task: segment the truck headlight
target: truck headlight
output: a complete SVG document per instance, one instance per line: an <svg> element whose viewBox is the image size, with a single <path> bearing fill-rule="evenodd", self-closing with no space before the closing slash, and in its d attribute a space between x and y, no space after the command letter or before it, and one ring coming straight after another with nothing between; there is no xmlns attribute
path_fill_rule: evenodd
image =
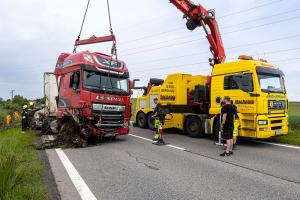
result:
<svg viewBox="0 0 300 200"><path fill-rule="evenodd" d="M102 110L103 106L103 104L93 104L92 106L93 110Z"/></svg>
<svg viewBox="0 0 300 200"><path fill-rule="evenodd" d="M266 120L258 120L258 125L267 125L268 123L268 121Z"/></svg>

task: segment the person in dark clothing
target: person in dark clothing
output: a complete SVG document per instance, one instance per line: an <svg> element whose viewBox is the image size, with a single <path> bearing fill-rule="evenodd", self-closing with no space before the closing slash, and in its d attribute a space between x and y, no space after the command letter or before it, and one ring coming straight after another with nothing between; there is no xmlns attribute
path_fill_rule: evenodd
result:
<svg viewBox="0 0 300 200"><path fill-rule="evenodd" d="M164 124L165 115L162 109L161 105L158 101L158 98L154 98L154 104L156 104L156 106L153 113L152 118L154 121L155 126L156 130L153 140L153 144L155 144L162 145L166 143L163 140L161 135L162 127Z"/></svg>
<svg viewBox="0 0 300 200"><path fill-rule="evenodd" d="M22 128L22 132L25 132L28 128L29 124L28 123L28 113L27 109L28 107L29 106L25 105L24 104L23 109L21 114L22 120L21 124Z"/></svg>
<svg viewBox="0 0 300 200"><path fill-rule="evenodd" d="M223 153L219 155L221 156L229 156L233 154L233 139L234 121L234 117L236 113L236 109L232 106L230 99L230 97L226 96L225 96L223 100L225 104L222 108L221 111L221 128L223 135L223 139L225 139L227 144L226 151Z"/></svg>

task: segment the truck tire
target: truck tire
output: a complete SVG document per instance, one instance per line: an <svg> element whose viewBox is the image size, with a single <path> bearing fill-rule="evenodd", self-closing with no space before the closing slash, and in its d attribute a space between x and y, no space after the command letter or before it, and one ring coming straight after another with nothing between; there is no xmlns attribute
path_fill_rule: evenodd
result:
<svg viewBox="0 0 300 200"><path fill-rule="evenodd" d="M185 123L185 128L184 126L185 131L190 137L197 138L203 137L204 133L203 134L202 122L199 117L195 116L192 116L188 117Z"/></svg>
<svg viewBox="0 0 300 200"><path fill-rule="evenodd" d="M155 130L154 119L152 119L152 117L153 113L152 113L148 115L147 120L147 124L149 129L151 130Z"/></svg>
<svg viewBox="0 0 300 200"><path fill-rule="evenodd" d="M141 112L139 113L138 114L136 119L138 126L138 127L142 128L146 128L147 126L147 119L146 115L142 112Z"/></svg>

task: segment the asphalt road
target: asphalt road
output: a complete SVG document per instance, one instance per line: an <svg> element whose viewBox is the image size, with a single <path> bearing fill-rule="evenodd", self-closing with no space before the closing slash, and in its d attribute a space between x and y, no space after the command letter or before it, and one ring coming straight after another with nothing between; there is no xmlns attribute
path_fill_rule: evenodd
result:
<svg viewBox="0 0 300 200"><path fill-rule="evenodd" d="M198 199L300 199L300 149L295 149L246 141L241 142L232 157L220 157L219 153L223 152L222 147L215 146L213 141L209 139L194 139L175 131L166 133L163 138L170 146L156 146L144 138L152 139L153 131L136 128L131 128L131 135L119 137L113 142L108 142L82 149L64 149L63 151L76 169L90 190L97 199L114 200L144 200L151 199L164 200L185 199L189 200ZM62 199L81 199L64 167L54 150L46 150Z"/></svg>

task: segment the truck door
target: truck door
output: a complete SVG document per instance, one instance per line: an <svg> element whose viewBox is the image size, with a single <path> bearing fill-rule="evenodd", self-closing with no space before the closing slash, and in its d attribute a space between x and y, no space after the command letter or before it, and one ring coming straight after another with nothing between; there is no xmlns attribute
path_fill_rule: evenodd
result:
<svg viewBox="0 0 300 200"><path fill-rule="evenodd" d="M79 101L80 103L80 84L81 80L80 71L75 71L70 73L70 82L69 86L70 90L70 100L72 107L78 107L80 106Z"/></svg>
<svg viewBox="0 0 300 200"><path fill-rule="evenodd" d="M241 128L239 134L240 136L255 137L256 132L255 121L257 110L257 95L255 95L255 91L253 83L253 78L252 73L240 73L236 74L224 75L224 85L223 96L229 96L237 107L239 112Z"/></svg>

